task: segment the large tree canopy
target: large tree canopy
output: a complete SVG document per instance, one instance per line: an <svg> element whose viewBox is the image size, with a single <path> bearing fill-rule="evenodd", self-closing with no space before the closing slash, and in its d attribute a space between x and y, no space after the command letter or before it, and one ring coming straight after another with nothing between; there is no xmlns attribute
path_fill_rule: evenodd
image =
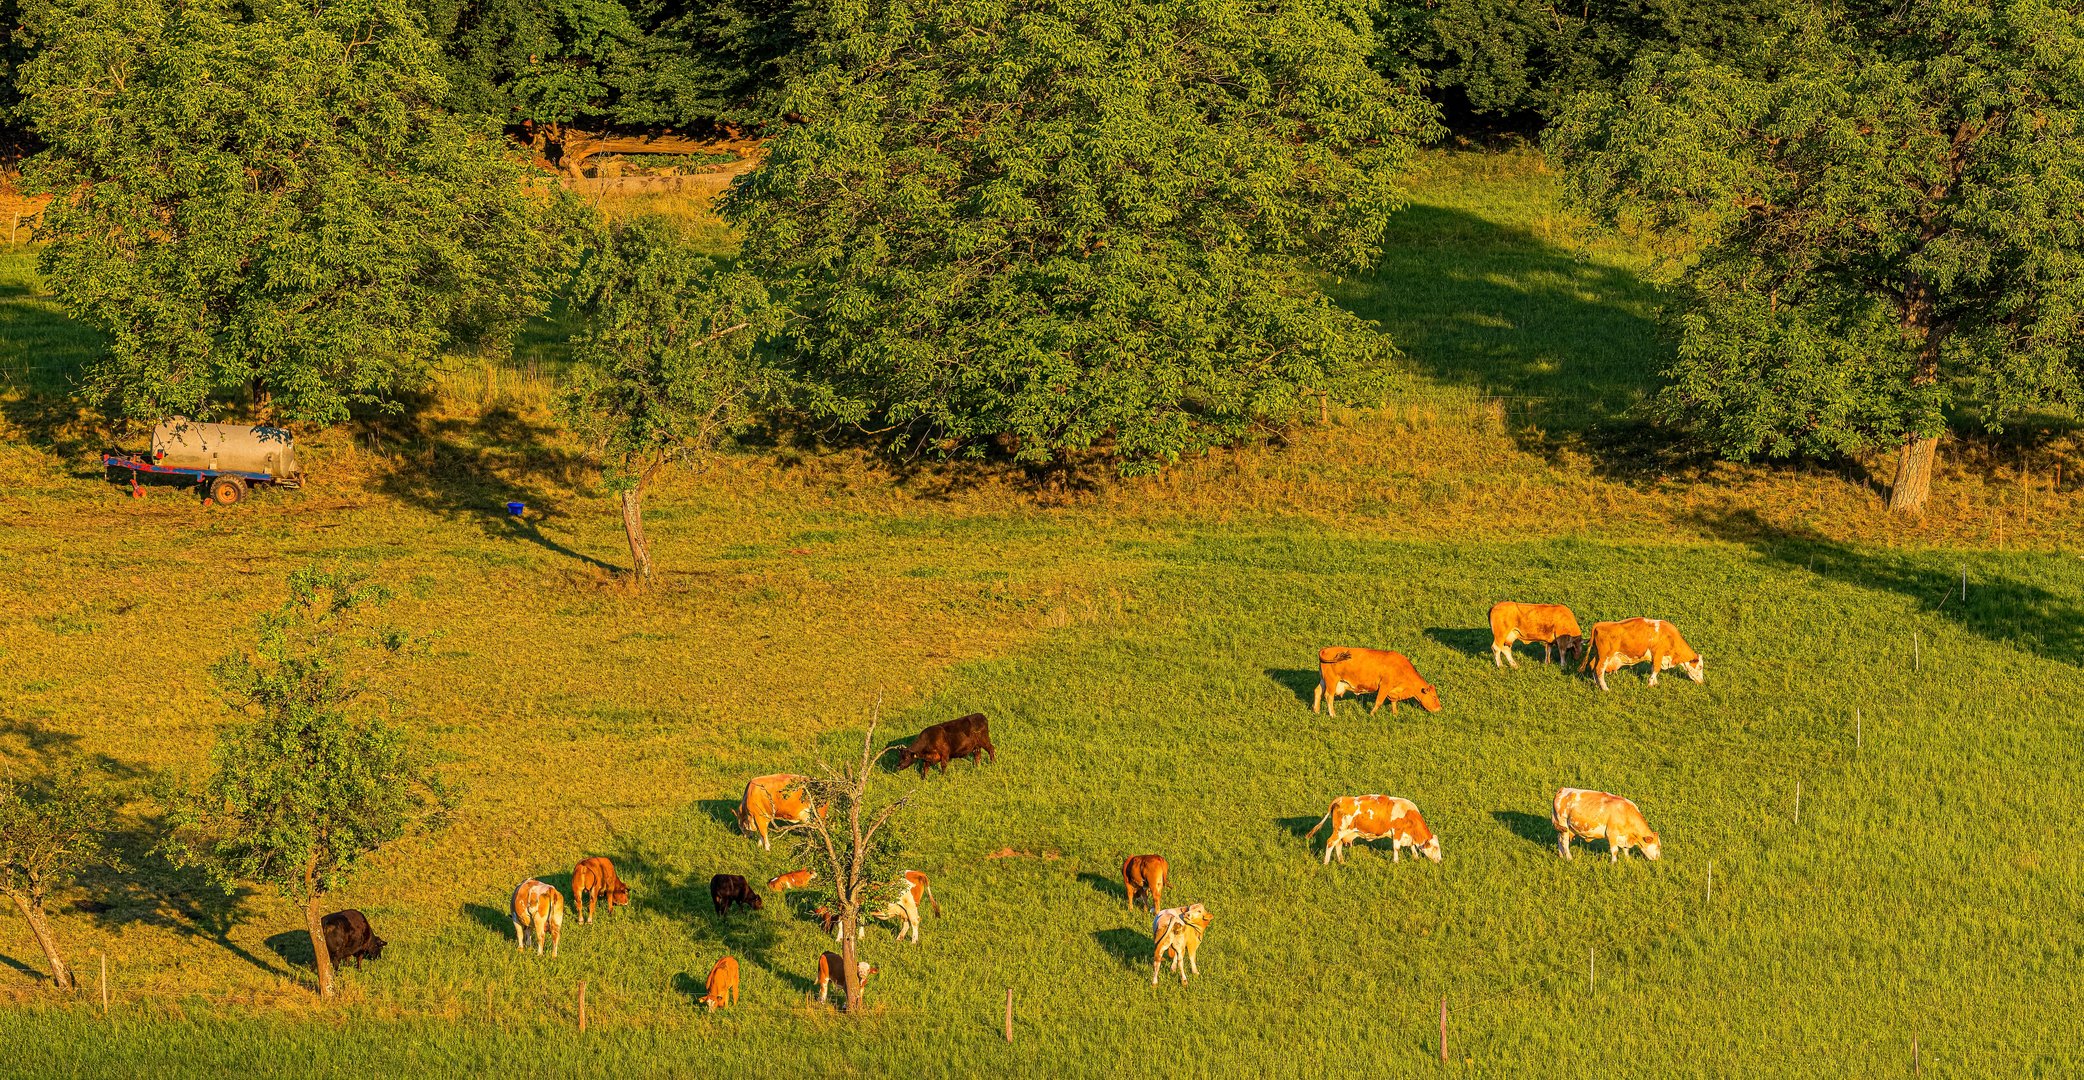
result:
<svg viewBox="0 0 2084 1080"><path fill-rule="evenodd" d="M1551 147L1568 165L1573 189L1608 219L1632 218L1696 246L1676 312L1680 346L1660 406L1737 459L1901 445L1893 506L1908 511L1922 507L1941 431L1966 408L1993 430L2025 409L2074 410L2084 356L2084 14L2061 0L1907 0L1885 19L1804 19L1773 44L1773 69L1754 77L1688 54L1639 63L1616 93L1581 100L1552 133Z"/></svg>
<svg viewBox="0 0 2084 1080"><path fill-rule="evenodd" d="M1365 5L1328 0L1191 0L1099 5L1069 0L845 0L833 6L782 102L805 120L770 141L765 163L727 197L725 215L744 230L743 262L781 291L792 309L788 342L817 409L914 447L974 454L996 439L1030 462L1104 443L1126 468L1140 468L1289 417L1308 393L1351 394L1383 371L1392 350L1372 328L1326 301L1309 266L1352 267L1368 261L1402 195L1399 185L1414 145L1434 131L1433 109L1419 96L1368 68L1374 37Z"/></svg>
<svg viewBox="0 0 2084 1080"><path fill-rule="evenodd" d="M278 418L330 423L356 403L383 402L420 383L440 349L459 339L497 340L539 307L548 269L544 208L523 189L525 164L510 147L443 110L434 47L402 0L335 0L314 4L259 0L49 0L28 21L42 48L22 69L25 106L49 147L31 162L33 178L59 196L44 215L42 267L54 293L72 313L108 334L109 352L88 381L119 413L142 419L168 413L207 416L237 392L250 391Z"/></svg>
<svg viewBox="0 0 2084 1080"><path fill-rule="evenodd" d="M1383 44L1380 63L1389 71L1413 64L1425 72L1440 97L1479 116L1506 119L1552 116L1576 93L1612 88L1640 54L1688 49L1732 63L1747 64L1793 0L1584 0L1565 4L1542 0L1385 0L1380 10Z"/></svg>

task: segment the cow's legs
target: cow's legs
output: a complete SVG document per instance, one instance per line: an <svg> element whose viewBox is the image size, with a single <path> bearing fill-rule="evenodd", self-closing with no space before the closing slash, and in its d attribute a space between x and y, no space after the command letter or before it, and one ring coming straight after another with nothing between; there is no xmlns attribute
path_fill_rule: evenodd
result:
<svg viewBox="0 0 2084 1080"><path fill-rule="evenodd" d="M1572 858L1570 846L1570 832L1564 831L1557 834L1557 842L1560 855L1567 860Z"/></svg>
<svg viewBox="0 0 2084 1080"><path fill-rule="evenodd" d="M1661 669L1661 659L1654 654L1649 659L1650 667L1650 671L1647 684L1651 686L1657 685L1659 673Z"/></svg>
<svg viewBox="0 0 2084 1080"><path fill-rule="evenodd" d="M1546 665L1552 662L1552 646L1550 642L1543 642L1544 656L1543 663Z"/></svg>
<svg viewBox="0 0 2084 1080"><path fill-rule="evenodd" d="M513 920L513 924L517 940L517 950L525 951L526 945L525 928L523 922L518 918Z"/></svg>
<svg viewBox="0 0 2084 1080"><path fill-rule="evenodd" d="M1313 690L1312 705L1312 711L1313 715L1318 713L1324 701L1325 696L1325 687L1321 679L1319 683Z"/></svg>
<svg viewBox="0 0 2084 1080"><path fill-rule="evenodd" d="M1606 692L1609 688L1605 677L1611 668L1610 658L1602 658L1598 664L1596 671L1596 682L1599 689Z"/></svg>

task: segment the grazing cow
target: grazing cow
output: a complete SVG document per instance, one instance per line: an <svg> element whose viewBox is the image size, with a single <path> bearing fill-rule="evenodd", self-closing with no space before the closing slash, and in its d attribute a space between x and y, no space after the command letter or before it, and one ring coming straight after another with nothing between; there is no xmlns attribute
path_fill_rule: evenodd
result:
<svg viewBox="0 0 2084 1080"><path fill-rule="evenodd" d="M1307 841L1328 824L1333 826L1324 851L1323 860L1328 865L1335 854L1342 864L1346 859L1345 849L1357 840L1373 841L1387 838L1392 841L1393 862L1400 862L1401 850L1407 847L1437 863L1441 861L1441 841L1429 828L1415 805L1404 798L1380 795L1341 796L1334 800L1324 818L1305 835Z"/></svg>
<svg viewBox="0 0 2084 1080"><path fill-rule="evenodd" d="M828 986L835 982L843 982L844 960L838 953L822 952L819 958L817 985L819 1002L824 1003L827 999ZM869 977L879 973L879 969L864 961L857 961L857 981L864 986Z"/></svg>
<svg viewBox="0 0 2084 1080"><path fill-rule="evenodd" d="M908 936L914 945L918 943L920 922L916 898L919 887L907 881L892 883L905 886L898 893L879 908L861 910L862 920L892 921L897 924L896 934L901 940ZM844 927L839 915L829 907L821 906L813 910L824 929L833 933L836 942L843 939Z"/></svg>
<svg viewBox="0 0 2084 1080"><path fill-rule="evenodd" d="M716 914L720 917L726 916L732 905L746 905L757 911L763 909L764 903L743 876L732 874L717 874L712 877L710 890Z"/></svg>
<svg viewBox="0 0 2084 1080"><path fill-rule="evenodd" d="M709 1011L736 1003L739 990L739 965L733 956L725 955L713 966L705 982L706 995L698 1001Z"/></svg>
<svg viewBox="0 0 2084 1080"><path fill-rule="evenodd" d="M1198 949L1212 921L1212 916L1202 904L1198 903L1186 907L1162 910L1155 915L1153 925L1154 951L1152 985L1157 985L1161 969L1168 956L1172 961L1174 971L1179 974L1182 985L1186 985L1188 969L1198 976Z"/></svg>
<svg viewBox="0 0 2084 1080"><path fill-rule="evenodd" d="M792 774L772 774L754 779L748 783L740 805L734 812L741 829L748 834L756 834L763 849L771 850L768 834L770 824L778 822L785 826L806 823L813 809L809 795L803 784L804 777ZM823 816L824 808L815 808L818 815Z"/></svg>
<svg viewBox="0 0 2084 1080"><path fill-rule="evenodd" d="M929 905L937 918L942 917L942 908L932 893L927 875L915 870L904 870L901 875L908 887L909 894L915 910L922 901Z"/></svg>
<svg viewBox="0 0 2084 1080"><path fill-rule="evenodd" d="M1439 712L1441 705L1436 688L1418 675L1408 658L1397 652L1353 647L1328 647L1319 652L1321 682L1313 697L1313 714L1323 705L1327 714L1335 716L1335 698L1350 691L1357 696L1375 693L1375 702L1369 713L1372 717L1387 701L1395 716L1399 700L1414 699L1429 712Z"/></svg>
<svg viewBox="0 0 2084 1080"><path fill-rule="evenodd" d="M564 906L563 896L556 888L532 877L517 886L512 903L512 918L517 937L517 949L525 950L527 946L527 931L533 930L538 956L542 954L546 929L550 938L551 954L555 958L560 943Z"/></svg>
<svg viewBox="0 0 2084 1080"><path fill-rule="evenodd" d="M629 888L619 879L611 860L605 857L590 857L580 861L576 866L571 881L574 914L580 924L592 923L596 902L605 898L611 909L629 904Z"/></svg>
<svg viewBox="0 0 2084 1080"><path fill-rule="evenodd" d="M785 893L791 889L806 888L815 877L814 869L805 868L779 875L769 880L766 885L772 892Z"/></svg>
<svg viewBox="0 0 2084 1080"><path fill-rule="evenodd" d="M1555 795L1551 822L1557 832L1559 854L1566 859L1573 858L1570 845L1573 838L1583 840L1606 839L1611 861L1617 861L1628 849L1638 849L1648 860L1655 861L1662 857L1660 836L1650 829L1641 811L1631 800L1608 793L1577 788L1562 788Z"/></svg>
<svg viewBox="0 0 2084 1080"><path fill-rule="evenodd" d="M336 968L352 958L358 970L363 959L378 960L387 942L374 934L363 913L356 909L348 909L323 916L322 931L328 955Z"/></svg>
<svg viewBox="0 0 2084 1080"><path fill-rule="evenodd" d="M987 719L982 713L974 713L957 719L927 727L907 746L902 748L897 768L901 770L917 762L923 779L929 765L937 766L945 774L947 765L952 759L968 757L977 765L986 754L995 765L995 747L991 741Z"/></svg>
<svg viewBox="0 0 2084 1080"><path fill-rule="evenodd" d="M1694 683L1704 683L1704 660L1687 643L1676 627L1668 621L1638 617L1616 622L1598 622L1592 628L1590 649L1586 651L1580 669L1591 668L1596 663L1596 683L1602 691L1608 690L1606 675L1632 664L1646 662L1650 664L1648 685L1656 686L1660 671L1676 667Z"/></svg>
<svg viewBox="0 0 2084 1080"><path fill-rule="evenodd" d="M1570 609L1562 605L1498 602L1490 608L1489 619L1493 635L1492 652L1496 666L1519 667L1513 648L1514 643L1539 643L1543 645L1545 665L1553 658L1565 665L1572 663L1583 650L1582 630Z"/></svg>
<svg viewBox="0 0 2084 1080"><path fill-rule="evenodd" d="M1122 871L1125 890L1129 904L1134 910L1139 898L1146 899L1154 912L1162 908L1162 897L1169 875L1169 864L1160 854L1130 856L1124 863Z"/></svg>

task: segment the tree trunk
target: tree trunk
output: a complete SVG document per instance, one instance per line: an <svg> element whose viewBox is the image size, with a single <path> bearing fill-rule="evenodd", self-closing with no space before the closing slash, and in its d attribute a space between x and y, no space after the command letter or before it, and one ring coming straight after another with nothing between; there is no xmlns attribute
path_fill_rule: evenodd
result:
<svg viewBox="0 0 2084 1080"><path fill-rule="evenodd" d="M320 906L322 897L316 886L316 874L317 858L314 854L305 871L305 878L307 901L307 928L311 941L320 994L324 998L333 997L333 967L324 936Z"/></svg>
<svg viewBox="0 0 2084 1080"><path fill-rule="evenodd" d="M1905 442L1900 452L1898 465L1890 499L1890 509L1898 513L1917 515L1922 513L1929 496L1933 472L1936 465L1939 440L1938 436L1915 436Z"/></svg>
<svg viewBox="0 0 2084 1080"><path fill-rule="evenodd" d="M621 494L622 515L632 559L632 575L641 583L648 583L653 574L643 527L642 512L642 485L632 487Z"/></svg>
<svg viewBox="0 0 2084 1080"><path fill-rule="evenodd" d="M60 952L57 941L45 917L40 900L32 903L29 897L21 893L15 893L11 896L44 954L51 969L54 984L59 988L69 990L74 988L73 977Z"/></svg>
<svg viewBox="0 0 2084 1080"><path fill-rule="evenodd" d="M843 940L842 945L843 971L842 975L845 992L845 1011L850 1016L857 1015L862 1002L863 987L859 975L857 958L858 954L857 942L859 926L858 916L848 915L842 921Z"/></svg>
<svg viewBox="0 0 2084 1080"><path fill-rule="evenodd" d="M1934 325L1935 289L1928 282L1914 278L1904 292L1902 324L1906 332L1920 342L1918 360L1911 381L1913 390L1923 390L1940 382L1939 353L1950 322ZM1917 515L1922 513L1930 492L1932 477L1936 467L1939 433L1930 435L1914 434L1906 440L1900 452L1897 471L1890 498L1890 509L1898 514Z"/></svg>

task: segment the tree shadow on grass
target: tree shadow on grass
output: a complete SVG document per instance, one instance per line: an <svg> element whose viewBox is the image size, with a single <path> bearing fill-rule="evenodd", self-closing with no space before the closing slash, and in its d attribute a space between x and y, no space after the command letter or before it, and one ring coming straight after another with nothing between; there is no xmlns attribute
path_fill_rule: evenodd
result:
<svg viewBox="0 0 2084 1080"><path fill-rule="evenodd" d="M1103 950L1133 970L1140 970L1147 966L1155 946L1149 933L1143 930L1124 928L1095 931L1092 938Z"/></svg>
<svg viewBox="0 0 2084 1080"><path fill-rule="evenodd" d="M1489 629L1430 627L1422 631L1428 639L1471 658L1491 660L1492 633Z"/></svg>
<svg viewBox="0 0 2084 1080"><path fill-rule="evenodd" d="M610 572L617 566L573 549L544 534L541 525L563 518L563 503L551 495L548 483L569 487L590 468L583 456L560 444L558 426L533 420L504 405L493 405L474 418L428 417L422 412L362 419L360 435L382 448L399 450L403 456L377 486L383 494L424 511L473 525L489 538L533 544L556 554ZM528 518L514 518L506 509L507 502L522 502L530 509Z"/></svg>
<svg viewBox="0 0 2084 1080"><path fill-rule="evenodd" d="M1268 668L1263 671L1269 679L1287 689L1302 703L1307 705L1313 702L1316 690L1321 684L1321 676L1317 669Z"/></svg>
<svg viewBox="0 0 2084 1080"><path fill-rule="evenodd" d="M2042 586L1993 572L1986 563L1969 572L1968 599L1960 597L1960 567L1946 556L1920 552L1864 549L1770 524L1751 509L1695 515L1696 521L1723 539L1742 542L1775 563L1862 588L1897 593L1915 602L1920 613L1943 619L1980 638L2072 666L2084 666L2084 598L2060 595Z"/></svg>
<svg viewBox="0 0 2084 1080"><path fill-rule="evenodd" d="M1500 810L1492 812L1492 817L1515 835L1545 849L1554 849L1556 833L1549 817L1520 811Z"/></svg>

